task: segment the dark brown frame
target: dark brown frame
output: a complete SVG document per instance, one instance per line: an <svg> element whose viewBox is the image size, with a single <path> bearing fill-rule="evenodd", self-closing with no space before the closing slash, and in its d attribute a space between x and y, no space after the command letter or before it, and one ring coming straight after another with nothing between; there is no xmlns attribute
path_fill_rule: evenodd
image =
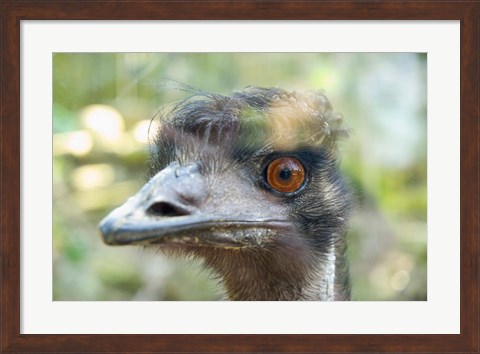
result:
<svg viewBox="0 0 480 354"><path fill-rule="evenodd" d="M136 1L132 0L116 1L69 1L1 0L1 118L0 122L1 174L1 271L2 277L1 300L1 352L174 352L371 352L461 352L470 353L479 351L479 242L479 154L480 150L479 89L479 38L480 0L452 1L327 1L303 0L281 1L277 0L201 1ZM198 20L203 19L218 20L459 20L461 25L461 241L461 334L455 335L207 335L20 335L20 70L20 21L25 20L115 20Z"/></svg>

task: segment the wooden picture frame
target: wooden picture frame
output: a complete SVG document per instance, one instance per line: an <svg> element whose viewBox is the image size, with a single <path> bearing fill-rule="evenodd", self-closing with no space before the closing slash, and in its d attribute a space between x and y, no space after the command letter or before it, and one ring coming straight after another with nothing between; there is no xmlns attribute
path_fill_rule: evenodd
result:
<svg viewBox="0 0 480 354"><path fill-rule="evenodd" d="M458 352L473 353L479 351L479 276L478 271L479 249L479 157L480 149L479 58L480 5L479 1L402 1L369 2L357 1L244 1L137 1L21 1L3 0L2 4L1 43L1 118L0 122L1 174L1 247L2 263L1 330L2 352L211 352ZM22 20L459 20L461 31L461 120L460 124L461 214L460 334L376 335L347 334L343 335L301 334L275 335L214 335L171 334L153 335L88 335L64 334L33 335L20 333L20 177L20 25Z"/></svg>

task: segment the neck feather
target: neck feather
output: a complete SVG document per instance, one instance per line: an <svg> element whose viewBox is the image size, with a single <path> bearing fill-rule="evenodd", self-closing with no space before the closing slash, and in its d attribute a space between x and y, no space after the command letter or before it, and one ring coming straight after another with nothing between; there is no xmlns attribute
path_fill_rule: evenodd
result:
<svg viewBox="0 0 480 354"><path fill-rule="evenodd" d="M331 245L327 251L322 253L311 251L290 249L250 250L227 250L221 249L197 250L197 255L204 259L206 267L213 269L219 276L226 290L227 297L231 300L272 301L305 300L322 301L349 300L349 290L348 267L345 260L343 246L339 249L338 245Z"/></svg>

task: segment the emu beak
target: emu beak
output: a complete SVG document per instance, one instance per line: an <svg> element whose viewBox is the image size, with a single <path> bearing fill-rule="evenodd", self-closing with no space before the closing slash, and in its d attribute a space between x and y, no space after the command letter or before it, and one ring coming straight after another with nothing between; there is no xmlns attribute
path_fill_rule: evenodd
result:
<svg viewBox="0 0 480 354"><path fill-rule="evenodd" d="M173 163L153 177L140 191L121 206L113 211L102 220L99 226L104 242L110 245L145 244L195 241L195 238L189 238L184 235L186 231L190 231L194 229L211 226L209 218L201 214L198 207L205 197L205 188L203 178L200 174L196 165L181 167L177 163Z"/></svg>
<svg viewBox="0 0 480 354"><path fill-rule="evenodd" d="M181 166L177 163L173 163L157 174L135 195L128 200L125 204L114 210L101 221L99 228L105 243L111 245L121 245L138 244L142 245L159 244L173 244L216 247L240 247L252 244L252 237L245 230L260 229L264 231L281 224L278 220L274 221L263 219L258 215L250 213L248 217L232 217L232 212L227 210L229 205L222 206L222 212L214 211L205 211L204 203L207 198L206 185L204 178L200 173L197 165Z"/></svg>

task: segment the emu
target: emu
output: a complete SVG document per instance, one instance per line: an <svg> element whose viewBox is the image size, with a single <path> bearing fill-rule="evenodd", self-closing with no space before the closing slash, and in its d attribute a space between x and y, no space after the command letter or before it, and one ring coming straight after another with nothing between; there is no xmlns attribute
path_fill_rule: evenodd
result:
<svg viewBox="0 0 480 354"><path fill-rule="evenodd" d="M206 266L218 274L229 300L350 300L350 284L348 262L346 256L346 233L352 206L351 192L339 169L337 140L347 135L342 115L334 111L329 101L321 91L298 93L276 88L248 87L229 96L198 92L161 115L160 124L150 155L150 179L141 190L124 204L110 213L99 225L104 242L109 245L138 245L158 247L166 252L200 258Z"/></svg>

